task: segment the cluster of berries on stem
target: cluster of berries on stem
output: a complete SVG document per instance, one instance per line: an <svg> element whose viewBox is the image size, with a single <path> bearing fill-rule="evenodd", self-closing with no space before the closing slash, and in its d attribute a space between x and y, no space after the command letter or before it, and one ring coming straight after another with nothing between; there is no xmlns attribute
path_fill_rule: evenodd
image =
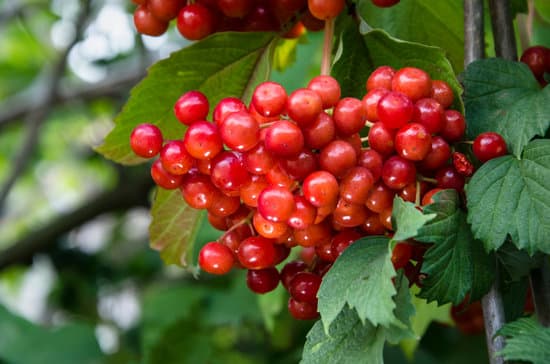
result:
<svg viewBox="0 0 550 364"><path fill-rule="evenodd" d="M210 224L225 233L216 241L207 243L199 252L199 265L204 271L214 274L226 274L236 267L248 270L247 283L252 292L263 293L271 291L281 282L290 294L288 309L298 319L317 318L317 292L324 274L349 245L366 235L392 235L392 209L394 197L398 196L419 206L433 202L432 196L439 190L453 188L462 193L466 178L473 174L473 165L463 153L453 152L452 143L462 141L466 122L461 112L450 109L454 100L453 90L445 81L431 79L425 71L410 66L397 70L383 65L372 73L366 83L366 93L362 99L342 97L339 83L331 76L323 75L313 78L307 86L288 93L281 84L265 81L255 88L249 106L236 97L223 98L212 110L212 121L207 120L210 110L208 98L199 91L188 91L177 100L174 107L175 117L188 128L181 140L164 140L159 128L151 124L139 124L130 135L131 148L139 157L150 158L159 155L151 167L152 178L160 188L180 190L184 201L192 208L207 210ZM421 264L427 245L411 241L397 244L391 258L396 269L403 268L411 283L421 284ZM506 153L506 144L497 133L485 133L473 142L473 152L482 162ZM279 271L276 266L286 260L292 247L302 248L300 259L285 264Z"/></svg>

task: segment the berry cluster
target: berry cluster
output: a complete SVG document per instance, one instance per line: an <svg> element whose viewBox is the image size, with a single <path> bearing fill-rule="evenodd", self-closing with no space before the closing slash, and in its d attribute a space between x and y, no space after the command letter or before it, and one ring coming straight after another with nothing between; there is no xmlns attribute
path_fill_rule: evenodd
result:
<svg viewBox="0 0 550 364"><path fill-rule="evenodd" d="M432 79L424 70L410 67L395 70L388 66L381 66L372 73L366 83L367 94L361 99L342 97L339 83L330 76L316 76L307 86L288 94L279 83L265 82L257 86L248 107L239 98L229 97L221 100L212 111L212 123L206 120L210 110L208 99L200 91L189 91L179 98L173 108L177 119L188 127L182 140L164 140L159 129L152 124L141 124L134 129L130 138L131 147L137 155L147 158L161 155L151 166L151 175L158 186L167 189L180 189L186 204L197 209L207 209L210 225L225 232L217 241L206 243L199 255L199 264L204 271L214 274L226 274L234 267L248 269L247 283L252 292L263 293L271 291L281 282L290 294L288 309L298 320L317 317L317 293L323 275L348 246L363 236L391 234L393 230L391 217L394 195L419 205L431 203L433 194L442 189L453 188L462 192L466 178L473 173L472 163L461 153L453 152L450 143L461 141L465 128L464 117L459 111L449 109L454 99L453 91L446 82ZM422 258L427 246L416 242L404 242L396 245L392 258L395 268L403 268L410 281L420 284ZM473 151L482 162L506 153L506 145L497 133L485 133L473 142ZM294 246L302 247L302 259L288 263L279 271L275 266L284 261Z"/></svg>
<svg viewBox="0 0 550 364"><path fill-rule="evenodd" d="M550 48L542 46L534 46L526 49L521 56L520 61L528 65L532 72L535 77L542 87L546 86L548 82L545 80L544 75L546 73L550 74Z"/></svg>
<svg viewBox="0 0 550 364"><path fill-rule="evenodd" d="M325 20L336 17L345 7L345 0L198 0L194 1L180 0L133 0L138 6L134 13L134 21L136 28L140 33L152 36L159 36L166 32L170 21L176 19L177 28L182 36L190 40L200 40L215 32L228 31L268 31L283 32L287 37L292 38L300 36L305 29L316 31L323 29Z"/></svg>

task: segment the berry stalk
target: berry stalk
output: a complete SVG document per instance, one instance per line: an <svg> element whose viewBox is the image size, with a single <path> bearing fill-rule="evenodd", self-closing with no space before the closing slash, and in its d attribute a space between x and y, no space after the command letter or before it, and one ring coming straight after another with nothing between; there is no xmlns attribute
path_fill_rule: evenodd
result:
<svg viewBox="0 0 550 364"><path fill-rule="evenodd" d="M323 48L323 53L322 57L320 75L329 75L331 66L331 59L333 36L334 32L335 18L330 18L325 21L324 37Z"/></svg>

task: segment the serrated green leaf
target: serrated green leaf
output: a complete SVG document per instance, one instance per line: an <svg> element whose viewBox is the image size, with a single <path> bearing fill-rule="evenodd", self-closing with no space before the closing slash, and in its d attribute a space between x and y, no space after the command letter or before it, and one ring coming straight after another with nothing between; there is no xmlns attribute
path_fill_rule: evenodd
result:
<svg viewBox="0 0 550 364"><path fill-rule="evenodd" d="M406 356L411 360L413 359L415 350L419 344L422 337L432 322L436 322L448 325L452 325L453 321L450 315L451 304L447 304L439 307L435 302L428 303L425 299L420 298L416 296L420 290L417 286L411 286L411 293L412 297L411 302L415 309L415 314L411 319L411 327L414 334L414 338L406 339L401 342L400 345Z"/></svg>
<svg viewBox="0 0 550 364"><path fill-rule="evenodd" d="M410 321L415 311L414 307L411 303L411 297L408 287L408 282L402 273L395 279L397 293L393 298L395 319L387 328L382 326L375 326L369 321L362 321L354 310L346 306L340 311L327 333L324 329L322 322L318 321L308 333L301 363L306 364L312 363L319 364L347 363L360 364L383 363L382 353L385 341L395 344L404 339L411 338L413 333L410 327Z"/></svg>
<svg viewBox="0 0 550 364"><path fill-rule="evenodd" d="M424 214L416 208L415 204L404 201L401 197L395 196L393 203L392 218L394 219L396 230L392 239L396 241L402 241L416 236L420 228L436 217L436 214Z"/></svg>
<svg viewBox="0 0 550 364"><path fill-rule="evenodd" d="M239 33L221 32L174 53L167 59L158 62L150 68L147 76L132 90L130 98L122 111L115 120L115 126L97 150L107 158L123 164L135 164L144 161L132 153L129 143L129 137L132 130L138 124L147 122L159 126L165 139L178 139L182 137L185 129L184 125L178 122L173 113L173 106L181 94L189 90L201 90L209 99L211 109L221 98L231 96L240 97L247 102L254 88L258 83L267 79L269 75L275 36L270 33L257 33L245 32Z"/></svg>
<svg viewBox="0 0 550 364"><path fill-rule="evenodd" d="M487 292L494 278L492 260L484 251L481 242L474 239L471 231L466 221L466 213L460 209L458 196L455 190L444 190L434 195L435 203L425 206L424 213L437 213L437 217L421 228L416 238L418 241L434 243L425 253L422 268L422 272L428 275L423 282L423 286L419 296L425 298L430 302L436 300L440 305L450 302L458 305L469 292L472 300L476 300Z"/></svg>
<svg viewBox="0 0 550 364"><path fill-rule="evenodd" d="M418 67L428 72L433 79L440 79L446 81L453 89L455 96L455 108L462 111L463 107L461 100L458 96L463 92L450 63L445 57L445 53L442 49L417 43L408 42L393 38L380 29L370 31L364 35L360 34L357 25L350 19L342 21L339 25L341 29L341 37L339 41L340 54L333 67L331 73L340 82L342 89L342 95L362 98L366 92L365 84L371 72L378 66L389 65L397 69L407 66Z"/></svg>
<svg viewBox="0 0 550 364"><path fill-rule="evenodd" d="M158 187L151 211L152 219L149 229L150 237L150 247L160 252L161 257L166 264L172 264L187 267L192 264L193 255L191 251L197 233L201 223L202 212L188 206L183 199L179 190L180 189L168 191Z"/></svg>
<svg viewBox="0 0 550 364"><path fill-rule="evenodd" d="M372 28L382 28L393 36L405 40L439 47L445 50L447 55L456 71L460 72L463 67L464 51L463 4L461 0L451 0L441 1L425 0L403 1L389 8L381 8L374 5L371 0L357 0L357 7L360 17Z"/></svg>
<svg viewBox="0 0 550 364"><path fill-rule="evenodd" d="M387 327L395 321L395 316L393 312L395 304L392 298L397 292L391 280L396 274L391 261L391 254L389 248L389 240L384 237L366 237L357 241L344 251L324 277L318 293L319 302L318 307L326 332L329 332L329 327L346 305L357 311L359 319L363 322L369 321L374 325L383 325Z"/></svg>
<svg viewBox="0 0 550 364"><path fill-rule="evenodd" d="M467 134L470 139L474 139L477 135L483 132L492 131L501 134L506 141L510 152L519 157L523 149L531 139L537 135L543 136L550 125L550 88L541 89L538 83L527 66L522 63L495 58L480 60L472 63L468 66L463 75L463 82L465 89L464 97L466 110Z"/></svg>
<svg viewBox="0 0 550 364"><path fill-rule="evenodd" d="M536 364L543 364L548 363L548 358L550 358L550 328L543 327L533 316L529 318L522 318L513 322L506 324L499 330L498 334L502 336L506 337L505 347L499 354L507 360L516 360L527 361Z"/></svg>
<svg viewBox="0 0 550 364"><path fill-rule="evenodd" d="M383 352L385 337L384 328L374 326L368 322L363 325L355 310L350 309L346 307L338 315L330 329L329 334L325 332L321 321L316 322L308 334L304 348L301 364L383 364Z"/></svg>
<svg viewBox="0 0 550 364"><path fill-rule="evenodd" d="M476 172L466 187L468 206L468 220L471 224L475 237L482 240L487 250L499 249L509 234L514 245L520 249L526 249L532 256L537 250L550 254L550 219L550 184L550 140L540 139L531 142L526 146L523 155L523 159L519 160L511 156L505 156L491 160L484 164Z"/></svg>

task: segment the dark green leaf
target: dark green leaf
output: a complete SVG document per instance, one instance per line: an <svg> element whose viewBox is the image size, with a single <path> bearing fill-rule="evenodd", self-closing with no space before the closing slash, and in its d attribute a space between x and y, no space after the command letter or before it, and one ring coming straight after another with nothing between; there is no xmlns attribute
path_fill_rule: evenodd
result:
<svg viewBox="0 0 550 364"><path fill-rule="evenodd" d="M539 266L540 266L542 257L540 254L532 257L524 250L519 250L509 241L508 241L498 249L496 255L499 262L507 276L506 279L512 281L518 281L529 274L530 270Z"/></svg>
<svg viewBox="0 0 550 364"><path fill-rule="evenodd" d="M396 241L402 241L417 236L419 229L427 223L435 218L437 214L424 214L416 208L415 204L404 201L401 197L395 196L393 204L393 212L392 217L395 223L396 229L395 233L392 239Z"/></svg>
<svg viewBox="0 0 550 364"><path fill-rule="evenodd" d="M342 84L342 95L362 98L366 92L365 84L371 72L378 66L389 65L397 69L407 66L418 67L428 72L433 79L445 80L453 89L455 96L455 107L459 110L463 110L463 106L459 97L462 91L451 65L445 57L445 53L441 49L417 43L408 42L393 38L383 31L379 30L372 30L364 35L360 34L357 26L352 20L343 20L340 26L342 30L337 59L330 73Z"/></svg>
<svg viewBox="0 0 550 364"><path fill-rule="evenodd" d="M498 334L506 337L505 348L499 353L507 360L516 360L527 361L536 364L547 364L550 357L550 328L546 328L540 325L533 316L529 318L522 318L516 321L507 324L500 329Z"/></svg>
<svg viewBox="0 0 550 364"><path fill-rule="evenodd" d="M428 0L402 1L398 4L389 8L380 8L374 5L371 0L358 0L358 12L370 27L383 29L393 36L405 40L439 47L446 50L447 55L456 71L459 72L463 69L464 50L463 46L464 42L463 17L463 3L459 0L434 1Z"/></svg>
<svg viewBox="0 0 550 364"><path fill-rule="evenodd" d="M331 327L328 335L326 334L321 321L317 322L310 331L307 336L307 340L305 344L301 364L375 364L383 364L383 350L385 339L385 330L381 327L375 327L371 323L367 322L363 325L356 312L346 307L339 314Z"/></svg>
<svg viewBox="0 0 550 364"><path fill-rule="evenodd" d="M396 306L394 312L396 319L390 326L389 328L385 329L386 333L386 340L392 344L397 344L403 340L414 338L414 332L412 331L411 322L416 312L415 307L411 301L412 299L409 287L409 282L405 276L403 271L400 271L397 277L395 278L397 293L393 298Z"/></svg>
<svg viewBox="0 0 550 364"><path fill-rule="evenodd" d="M392 297L397 293L391 278L396 274L391 261L391 256L389 248L389 240L384 237L367 237L359 240L347 248L324 277L318 293L319 302L318 307L326 332L329 332L329 327L346 305L357 311L359 319L363 322L369 321L374 325L383 325L387 327L395 321L394 311L395 305Z"/></svg>
<svg viewBox="0 0 550 364"><path fill-rule="evenodd" d="M182 137L185 127L175 119L172 107L182 93L196 88L206 94L212 107L223 97L234 96L248 100L254 88L258 83L267 79L269 75L273 48L275 44L273 34L244 32L240 33L222 32L174 53L168 58L157 63L150 68L148 76L133 89L129 100L115 121L116 125L104 142L97 150L106 157L119 163L134 164L143 161L132 153L129 144L129 137L133 128L140 123L152 123L160 127L166 139L178 139Z"/></svg>
<svg viewBox="0 0 550 364"><path fill-rule="evenodd" d="M470 292L471 299L475 300L481 297L489 288L494 278L491 257L484 252L481 242L474 239L471 231L466 221L466 213L460 209L457 193L453 190L444 190L434 196L436 202L425 207L423 212L437 214L436 218L421 228L416 238L418 241L435 243L425 252L422 272L427 274L427 278L423 282L423 286L419 296L431 301L436 300L440 305L450 302L457 304L463 300L466 294Z"/></svg>
<svg viewBox="0 0 550 364"><path fill-rule="evenodd" d="M11 313L4 307L0 305L0 361L5 360L11 364L42 364L46 363L69 364L77 363L90 364L96 363L104 357L96 340L93 327L83 323L72 323L58 328L48 329L37 326Z"/></svg>
<svg viewBox="0 0 550 364"><path fill-rule="evenodd" d="M166 264L174 264L182 266L189 266L192 261L192 248L201 223L202 212L188 206L183 199L179 190L167 191L158 187L151 211L152 219L149 229L150 235L150 244L153 249L160 251L161 257Z"/></svg>
<svg viewBox="0 0 550 364"><path fill-rule="evenodd" d="M550 88L541 89L538 83L529 69L525 64L496 58L492 59L479 60L470 64L463 74L463 81L465 89L464 97L466 110L467 134L470 139L474 139L477 135L483 132L492 131L501 134L506 141L511 153L519 157L523 149L531 139L537 135L544 135L550 124Z"/></svg>
<svg viewBox="0 0 550 364"><path fill-rule="evenodd" d="M538 251L550 253L550 219L550 184L550 140L540 139L531 142L526 146L523 155L523 159L519 160L511 156L505 156L488 161L475 173L466 188L468 204L468 220L472 225L472 229L476 238L482 240L487 250L499 249L509 234L513 243L520 249L526 249L531 255Z"/></svg>

